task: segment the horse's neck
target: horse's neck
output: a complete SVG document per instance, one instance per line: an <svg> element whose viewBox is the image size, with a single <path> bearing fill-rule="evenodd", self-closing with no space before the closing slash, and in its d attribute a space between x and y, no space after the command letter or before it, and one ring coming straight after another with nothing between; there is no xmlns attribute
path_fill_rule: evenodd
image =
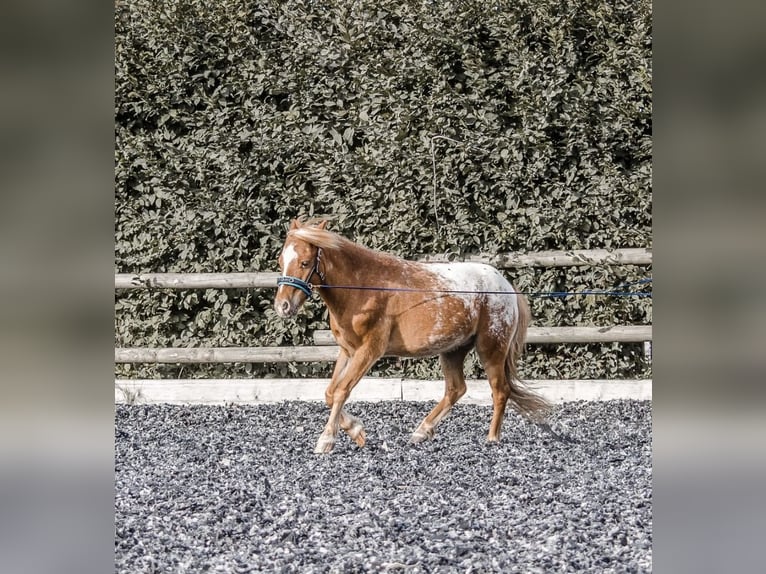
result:
<svg viewBox="0 0 766 574"><path fill-rule="evenodd" d="M384 281L386 272L396 260L395 257L377 252L359 245L353 244L341 250L335 250L324 255L327 266L325 283L331 286L380 286ZM357 296L361 291L342 289L324 289L319 292L331 311L334 305L342 304L350 298Z"/></svg>
<svg viewBox="0 0 766 574"><path fill-rule="evenodd" d="M359 284L369 274L374 274L374 270L379 267L378 263L383 256L369 249L355 244L352 244L341 250L335 250L326 256L330 267L327 271L327 281L332 284Z"/></svg>

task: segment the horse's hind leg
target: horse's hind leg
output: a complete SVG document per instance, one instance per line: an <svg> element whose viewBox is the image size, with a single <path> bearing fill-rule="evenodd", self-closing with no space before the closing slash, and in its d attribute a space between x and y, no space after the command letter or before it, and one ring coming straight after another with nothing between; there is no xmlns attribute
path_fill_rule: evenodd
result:
<svg viewBox="0 0 766 574"><path fill-rule="evenodd" d="M510 384L506 377L505 362L505 357L497 360L493 357L491 360L483 362L492 391L493 407L493 414L487 438L488 442L495 442L499 441L502 423L508 400L511 390Z"/></svg>
<svg viewBox="0 0 766 574"><path fill-rule="evenodd" d="M413 433L411 439L411 443L417 443L433 438L436 425L446 416L457 401L466 391L463 367L464 360L470 347L464 347L447 353L440 355L440 362L445 378L445 394L441 400L423 420Z"/></svg>

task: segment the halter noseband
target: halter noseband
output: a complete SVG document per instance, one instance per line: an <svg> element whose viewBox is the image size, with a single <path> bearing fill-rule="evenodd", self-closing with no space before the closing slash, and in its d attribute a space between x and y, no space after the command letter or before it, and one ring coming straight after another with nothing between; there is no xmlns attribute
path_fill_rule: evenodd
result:
<svg viewBox="0 0 766 574"><path fill-rule="evenodd" d="M320 271L319 267L321 255L321 248L318 248L313 268L312 269L305 280L292 276L284 275L277 278L277 286L286 285L295 288L303 292L307 297L311 297L313 290L313 285L309 282L312 276L316 273L319 277L321 282L325 282L325 274Z"/></svg>

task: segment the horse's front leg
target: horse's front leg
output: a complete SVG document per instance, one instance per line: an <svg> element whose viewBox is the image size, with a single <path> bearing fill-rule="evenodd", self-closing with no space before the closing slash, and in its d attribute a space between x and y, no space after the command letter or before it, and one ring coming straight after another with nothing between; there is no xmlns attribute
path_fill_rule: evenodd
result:
<svg viewBox="0 0 766 574"><path fill-rule="evenodd" d="M366 442L366 435L363 424L359 418L351 415L344 409L341 410L340 427L346 431L359 447L363 447ZM349 356L348 352L341 348L334 370L331 381L325 392L325 400L328 407L332 408L333 402L333 395L339 381L349 361Z"/></svg>
<svg viewBox="0 0 766 574"><path fill-rule="evenodd" d="M382 354L369 346L364 346L357 349L352 356L348 357L345 365L340 367L337 363L333 379L326 392L326 402L332 408L326 425L317 442L315 453L329 453L335 445L339 428L343 426L361 447L365 440L364 430L359 420L344 412L344 405L349 396L351 391L368 370Z"/></svg>

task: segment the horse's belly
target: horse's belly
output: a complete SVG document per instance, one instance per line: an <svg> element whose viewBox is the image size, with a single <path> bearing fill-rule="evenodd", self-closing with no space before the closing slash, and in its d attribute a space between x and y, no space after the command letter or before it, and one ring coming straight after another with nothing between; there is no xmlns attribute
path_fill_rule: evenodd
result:
<svg viewBox="0 0 766 574"><path fill-rule="evenodd" d="M461 334L453 337L446 337L442 336L401 342L391 341L385 354L386 356L409 357L428 357L438 355L463 346L467 344L472 340L472 336L466 336Z"/></svg>
<svg viewBox="0 0 766 574"><path fill-rule="evenodd" d="M437 355L468 344L474 337L476 332L477 314L459 299L441 298L437 302L421 305L417 314L406 314L392 331L386 355L420 357Z"/></svg>

